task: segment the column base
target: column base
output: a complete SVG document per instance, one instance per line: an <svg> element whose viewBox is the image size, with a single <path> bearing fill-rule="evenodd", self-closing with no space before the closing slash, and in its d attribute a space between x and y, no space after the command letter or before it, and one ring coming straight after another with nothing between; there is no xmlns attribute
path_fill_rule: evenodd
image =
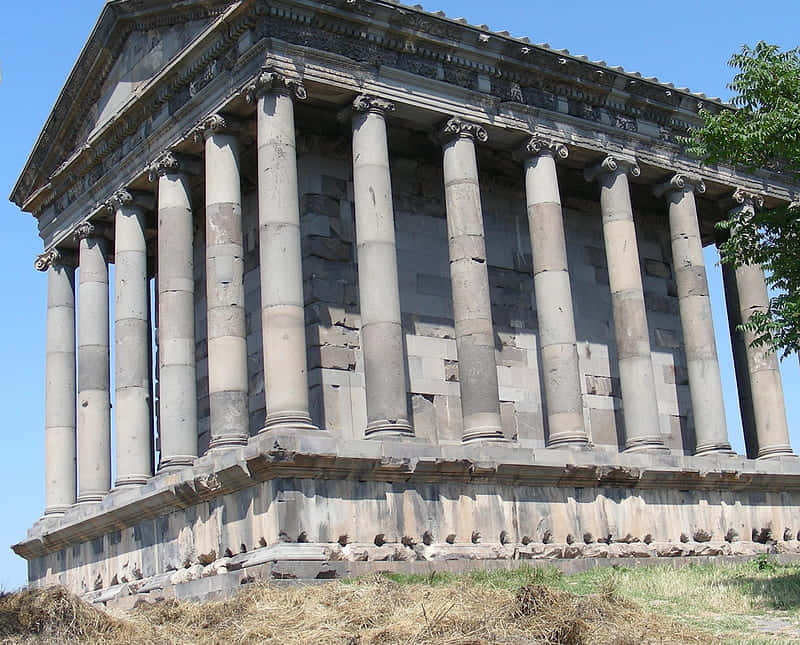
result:
<svg viewBox="0 0 800 645"><path fill-rule="evenodd" d="M560 433L550 437L547 443L547 448L556 448L564 446L589 446L589 440L587 435L583 433Z"/></svg>
<svg viewBox="0 0 800 645"><path fill-rule="evenodd" d="M101 503L108 493L107 491L103 493L89 493L78 496L76 504L80 506L88 505L92 505Z"/></svg>
<svg viewBox="0 0 800 645"><path fill-rule="evenodd" d="M757 458L758 460L782 457L797 457L789 445L779 445L775 446L769 446L759 450Z"/></svg>
<svg viewBox="0 0 800 645"><path fill-rule="evenodd" d="M463 444L481 441L489 441L506 442L507 440L501 428L494 426L487 426L485 427L481 427L473 428L463 434L462 439Z"/></svg>
<svg viewBox="0 0 800 645"><path fill-rule="evenodd" d="M735 452L727 442L722 443L697 445L694 456L718 455L731 456L736 456Z"/></svg>
<svg viewBox="0 0 800 645"><path fill-rule="evenodd" d="M189 455L180 455L167 458L161 460L158 470L158 473L176 470L192 466L197 456Z"/></svg>
<svg viewBox="0 0 800 645"><path fill-rule="evenodd" d="M43 514L43 519L48 518L46 519L61 517L66 514L66 512L72 508L72 505L64 505L66 506L61 506L46 508Z"/></svg>
<svg viewBox="0 0 800 645"><path fill-rule="evenodd" d="M627 453L644 452L669 452L668 448L664 445L663 440L659 437L641 437L626 443L625 448L623 452Z"/></svg>
<svg viewBox="0 0 800 645"><path fill-rule="evenodd" d="M234 448L246 446L249 439L249 435L242 435L239 434L235 435L229 435L213 438L209 445L209 450L218 450L230 448Z"/></svg>
<svg viewBox="0 0 800 645"><path fill-rule="evenodd" d="M385 436L415 437L413 428L409 422L405 420L380 420L371 422L365 428L365 438L377 438Z"/></svg>
<svg viewBox="0 0 800 645"><path fill-rule="evenodd" d="M258 434L274 429L316 430L320 429L313 424L310 415L304 412L288 411L290 412L280 412L267 415L264 426Z"/></svg>
<svg viewBox="0 0 800 645"><path fill-rule="evenodd" d="M114 488L134 487L147 484L150 479L151 475L133 475L117 479L114 484Z"/></svg>

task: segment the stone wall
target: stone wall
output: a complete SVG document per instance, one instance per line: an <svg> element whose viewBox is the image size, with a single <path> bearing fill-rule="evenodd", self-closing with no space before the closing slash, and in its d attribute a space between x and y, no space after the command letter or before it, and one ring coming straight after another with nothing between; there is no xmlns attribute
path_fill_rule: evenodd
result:
<svg viewBox="0 0 800 645"><path fill-rule="evenodd" d="M361 438L366 425L366 405L360 328L350 140L331 134L309 134L304 123L298 141L298 155L311 412L315 424L343 438ZM435 443L460 442L462 431L456 348L453 325L442 173L438 149L417 134L399 129L391 131L392 172L401 304L405 334L410 416L418 438ZM544 448L547 437L538 344L530 242L521 169L485 151L481 158L481 182L503 430L506 437L530 448ZM616 448L621 445L624 424L599 203L595 189L574 172L564 168L561 178L586 423L594 444ZM658 202L654 209L637 211L637 225L659 405L661 432L668 447L677 454L691 454L694 444L680 321L671 265L666 209ZM255 190L245 188L243 196L246 293L251 435L261 430L265 415L261 328L257 198ZM196 210L196 308L200 454L209 442L203 211ZM250 155L242 154L242 165L250 163Z"/></svg>

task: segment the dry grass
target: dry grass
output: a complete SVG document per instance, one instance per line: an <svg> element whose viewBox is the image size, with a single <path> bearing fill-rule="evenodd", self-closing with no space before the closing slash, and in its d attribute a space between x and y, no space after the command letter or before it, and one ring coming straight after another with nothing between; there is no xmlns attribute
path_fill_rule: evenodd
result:
<svg viewBox="0 0 800 645"><path fill-rule="evenodd" d="M122 618L112 617L85 604L61 590L22 592L0 599L0 635L5 643L128 643L136 645L163 643L224 644L279 643L283 645L472 645L496 644L513 645L688 645L712 642L708 636L681 625L674 619L653 615L609 589L582 596L541 584L501 587L479 584L464 578L441 584L414 583L404 584L377 576L347 584L334 583L313 587L280 587L255 584L229 600L201 604L165 602L142 606Z"/></svg>

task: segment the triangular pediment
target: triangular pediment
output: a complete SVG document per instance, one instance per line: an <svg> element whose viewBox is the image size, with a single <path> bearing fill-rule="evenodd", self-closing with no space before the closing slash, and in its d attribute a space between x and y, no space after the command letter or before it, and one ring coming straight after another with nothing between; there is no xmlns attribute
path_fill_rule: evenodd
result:
<svg viewBox="0 0 800 645"><path fill-rule="evenodd" d="M62 162L84 146L92 134L114 119L121 109L131 100L217 20L235 0L187 0L167 3L162 0L114 0L107 2L95 27L80 55L49 117L12 195L12 199L20 205L34 192L47 182L47 178Z"/></svg>

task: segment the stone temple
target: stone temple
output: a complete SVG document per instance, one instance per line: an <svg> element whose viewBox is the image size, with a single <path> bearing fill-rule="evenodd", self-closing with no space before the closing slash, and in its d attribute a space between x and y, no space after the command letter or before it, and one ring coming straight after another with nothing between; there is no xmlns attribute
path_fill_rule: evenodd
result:
<svg viewBox="0 0 800 645"><path fill-rule="evenodd" d="M776 356L754 348L736 324L768 303L763 271L755 265L723 272L747 455L731 452L727 424L702 248L715 242L715 224L730 211L788 203L798 189L783 175L701 164L684 153L679 137L703 121L697 112L730 110L716 99L391 0L111 0L105 6L10 198L36 219L45 250L34 264L47 275L45 510L15 551L28 561L31 586L61 584L96 598L169 588L184 596L262 578L325 578L370 571L531 559L698 556L800 551L800 463L792 453Z"/></svg>

